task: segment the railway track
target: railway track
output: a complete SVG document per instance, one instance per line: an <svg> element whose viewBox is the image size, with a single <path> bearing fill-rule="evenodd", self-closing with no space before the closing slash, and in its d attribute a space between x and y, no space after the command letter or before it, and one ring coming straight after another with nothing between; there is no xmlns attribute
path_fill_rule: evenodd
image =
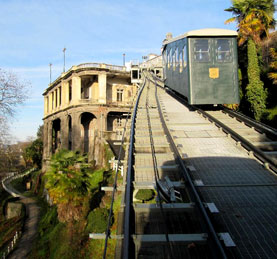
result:
<svg viewBox="0 0 277 259"><path fill-rule="evenodd" d="M225 109L218 111L202 111L193 107L186 107L167 95L164 90L157 87L157 83L162 84L160 79L152 77L148 74L139 93L130 125L128 152L128 164L125 182L124 198L122 203L123 213L122 221L119 225L117 238L118 242L115 258L246 258L251 254L250 258L270 258L277 253L276 244L276 232L271 230L277 229L276 178L276 166L274 158L276 130L252 121L248 118ZM150 202L142 202L135 197L138 191L148 189L154 192L155 199ZM107 229L106 242L109 235Z"/></svg>
<svg viewBox="0 0 277 259"><path fill-rule="evenodd" d="M268 168L277 173L277 131L276 129L254 120L238 112L229 109L221 105L213 110L208 111L192 105L188 105L186 101L182 98L171 91L169 92L172 96L185 105L195 110L225 132L234 139L237 143L247 149L249 153L254 155L258 159ZM151 75L152 81L157 83L160 87L164 87L163 80Z"/></svg>
<svg viewBox="0 0 277 259"><path fill-rule="evenodd" d="M270 162L276 166L277 164L277 130L263 124L257 122L239 113L230 110L224 107L219 111L211 111L207 113L225 125L230 128L260 151L271 160Z"/></svg>
<svg viewBox="0 0 277 259"><path fill-rule="evenodd" d="M131 127L127 177L126 182L125 199L124 234L121 257L128 258L227 258L221 242L211 222L205 207L212 208L213 203L204 204L198 194L174 143L169 134L158 99L157 90L160 91L150 80L146 80L136 105ZM155 199L150 203L143 203L135 198L138 191L149 189L155 193Z"/></svg>
<svg viewBox="0 0 277 259"><path fill-rule="evenodd" d="M276 241L277 243L276 232L271 230L277 228L277 208L276 197L277 193L276 162L276 130L252 120L245 116L222 107L220 111L204 111L192 106L181 106L170 100L165 94L161 94L164 107L163 113L169 117L168 125L181 154L184 154L186 163L192 167L191 174L196 187L204 201L208 202L212 200L220 212L214 219L218 226L223 227L223 231L228 231L236 245L235 249L228 249L228 258L273 258L277 252ZM175 99L179 99L179 104L185 102L170 92ZM156 77L152 81L160 81ZM173 102L176 107L171 109Z"/></svg>

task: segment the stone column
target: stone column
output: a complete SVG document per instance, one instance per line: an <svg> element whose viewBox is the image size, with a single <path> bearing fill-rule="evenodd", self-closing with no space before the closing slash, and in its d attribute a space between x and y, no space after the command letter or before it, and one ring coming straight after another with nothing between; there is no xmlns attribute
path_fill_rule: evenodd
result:
<svg viewBox="0 0 277 259"><path fill-rule="evenodd" d="M66 107L69 102L69 83L64 81L62 81L61 90L62 88L62 107Z"/></svg>
<svg viewBox="0 0 277 259"><path fill-rule="evenodd" d="M48 139L47 152L47 156L49 159L52 155L52 135L53 127L53 123L52 121L48 121Z"/></svg>
<svg viewBox="0 0 277 259"><path fill-rule="evenodd" d="M74 103L78 103L81 98L81 77L77 76L73 76L72 79L72 102Z"/></svg>
<svg viewBox="0 0 277 259"><path fill-rule="evenodd" d="M72 121L72 150L79 150L81 151L81 132L81 128L82 126L79 119L79 113L74 113L71 115Z"/></svg>
<svg viewBox="0 0 277 259"><path fill-rule="evenodd" d="M56 87L56 97L57 107L56 107L58 110L59 106L59 87Z"/></svg>
<svg viewBox="0 0 277 259"><path fill-rule="evenodd" d="M48 157L48 147L49 149L48 144L49 144L48 141L48 131L49 123L48 121L44 121L43 132L43 159L47 159Z"/></svg>
<svg viewBox="0 0 277 259"><path fill-rule="evenodd" d="M99 87L99 99L98 97L99 103L104 104L106 104L106 98L107 78L107 74L101 73L101 75L100 73L98 77Z"/></svg>
<svg viewBox="0 0 277 259"><path fill-rule="evenodd" d="M44 117L47 113L48 99L48 96L44 96Z"/></svg>
<svg viewBox="0 0 277 259"><path fill-rule="evenodd" d="M68 119L66 115L61 118L61 134L60 132L61 136L61 149L68 149L68 130L67 119Z"/></svg>
<svg viewBox="0 0 277 259"><path fill-rule="evenodd" d="M53 101L52 97L53 99L52 92L50 92L49 95L49 112L53 110L52 105Z"/></svg>

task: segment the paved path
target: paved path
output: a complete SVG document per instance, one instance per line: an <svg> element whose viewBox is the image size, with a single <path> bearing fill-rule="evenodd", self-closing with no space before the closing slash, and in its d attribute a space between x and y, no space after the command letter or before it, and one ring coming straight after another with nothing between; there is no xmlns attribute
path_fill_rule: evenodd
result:
<svg viewBox="0 0 277 259"><path fill-rule="evenodd" d="M30 198L25 197L21 195L20 201L25 204L27 217L25 223L23 231L23 234L17 245L16 249L12 252L8 258L13 259L19 259L27 258L27 257L31 250L32 245L37 233L38 222L39 216L39 212L40 208L37 206L36 201ZM12 188L10 184L8 184L8 188L14 190L14 188ZM17 190L16 193L18 193Z"/></svg>

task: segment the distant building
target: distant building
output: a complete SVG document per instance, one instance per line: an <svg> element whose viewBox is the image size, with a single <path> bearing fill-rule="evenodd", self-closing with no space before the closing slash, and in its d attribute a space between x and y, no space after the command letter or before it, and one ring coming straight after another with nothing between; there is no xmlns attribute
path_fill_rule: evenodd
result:
<svg viewBox="0 0 277 259"><path fill-rule="evenodd" d="M45 167L53 154L59 149L79 150L80 152L87 153L90 160L95 160L96 164L102 164L103 160L103 141L109 139L121 139L123 129L126 116L132 105L132 101L137 90L137 86L131 84L130 73L126 71L125 67L94 63L87 63L74 66L50 84L43 94L44 98L44 149L43 158Z"/></svg>
<svg viewBox="0 0 277 259"><path fill-rule="evenodd" d="M162 78L163 78L163 62L162 57L161 55L153 54L152 53L145 56L143 56L144 61L141 63L140 63L136 61L132 62L131 67L131 82L134 83L140 83L141 81L141 72L144 70L146 70L155 74L157 77Z"/></svg>

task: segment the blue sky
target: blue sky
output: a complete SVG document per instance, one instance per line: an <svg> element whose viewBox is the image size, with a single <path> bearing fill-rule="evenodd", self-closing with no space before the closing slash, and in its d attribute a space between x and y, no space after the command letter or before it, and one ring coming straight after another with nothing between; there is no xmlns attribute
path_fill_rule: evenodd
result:
<svg viewBox="0 0 277 259"><path fill-rule="evenodd" d="M20 106L11 127L14 139L23 141L29 136L35 136L38 126L42 124L43 110L43 99L42 94L49 84L49 63L52 62L52 80L59 76L63 68L63 54L62 49L66 46L66 69L78 64L88 62L99 62L122 65L122 54L126 52L126 61L133 60L141 60L142 56L151 53L160 53L161 44L167 32L172 32L174 37L190 30L204 28L218 28L235 29L235 24L229 25L224 25L224 21L232 16L223 10L232 5L230 0L180 0L175 1L165 0L130 0L126 1L114 0L77 0L54 0L0 0L0 68L15 72L21 80L28 80L32 85L28 99L24 105Z"/></svg>

